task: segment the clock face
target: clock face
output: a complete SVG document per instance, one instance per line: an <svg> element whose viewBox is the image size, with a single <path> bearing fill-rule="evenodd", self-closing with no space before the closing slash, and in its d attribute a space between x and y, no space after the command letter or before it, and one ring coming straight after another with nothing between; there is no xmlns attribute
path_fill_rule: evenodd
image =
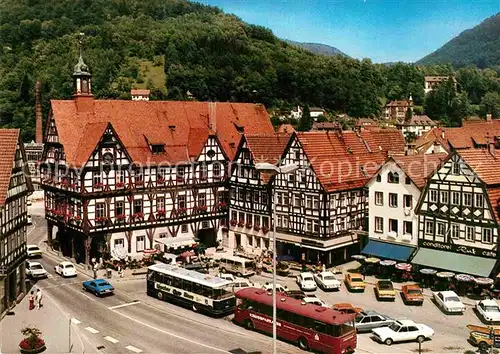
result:
<svg viewBox="0 0 500 354"><path fill-rule="evenodd" d="M207 155L209 158L213 158L215 155L215 151L211 149L211 151L210 149L207 153Z"/></svg>
<svg viewBox="0 0 500 354"><path fill-rule="evenodd" d="M104 164L109 165L113 163L114 162L114 158L112 153L106 152L107 153L103 154L103 158L102 159Z"/></svg>

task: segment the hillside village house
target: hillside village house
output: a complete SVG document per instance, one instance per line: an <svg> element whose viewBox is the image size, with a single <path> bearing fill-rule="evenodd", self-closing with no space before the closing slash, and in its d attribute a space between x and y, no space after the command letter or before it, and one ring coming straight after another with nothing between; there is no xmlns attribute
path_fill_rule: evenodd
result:
<svg viewBox="0 0 500 354"><path fill-rule="evenodd" d="M409 133L414 133L416 137L420 137L423 134L431 130L432 128L437 127L438 124L426 115L412 115L411 119L407 120L405 119L403 122L396 124L396 127L401 130L402 134L405 136Z"/></svg>
<svg viewBox="0 0 500 354"><path fill-rule="evenodd" d="M0 250L0 319L4 316L8 311L26 291L24 262L26 258L27 202L27 195L32 192L32 188L26 161L26 157L19 129L0 129Z"/></svg>
<svg viewBox="0 0 500 354"><path fill-rule="evenodd" d="M405 262L409 260L418 247L418 218L415 211L422 190L425 186L427 177L432 174L445 158L447 154L436 154L434 155L392 156L388 158L375 175L366 185L368 192L368 202L369 214L368 229L369 241L362 251L363 254Z"/></svg>
<svg viewBox="0 0 500 354"><path fill-rule="evenodd" d="M500 159L494 146L491 143L488 149L456 150L449 156L430 178L421 198L417 211L419 218L419 249L412 261L416 265L478 276L489 276L496 267L499 254L500 186Z"/></svg>
<svg viewBox="0 0 500 354"><path fill-rule="evenodd" d="M430 92L440 83L449 79L451 78L448 76L425 76L424 90L425 94L429 93ZM453 80L455 81L454 77Z"/></svg>
<svg viewBox="0 0 500 354"><path fill-rule="evenodd" d="M58 244L65 255L74 257L79 262L89 263L90 258L98 257L104 252L120 255L140 256L147 250L158 248L166 250L194 243L196 238L211 246L221 239L227 217L227 187L228 165L235 155L242 133L274 133L265 107L257 104L157 101L95 100L92 94L90 72L81 55L74 69L74 95L72 100L53 100L45 134L45 144L41 167L42 187L44 191L49 244Z"/></svg>
<svg viewBox="0 0 500 354"><path fill-rule="evenodd" d="M316 121L319 117L324 116L326 115L326 111L324 109L317 107L311 107L310 110L310 115L313 120Z"/></svg>
<svg viewBox="0 0 500 354"><path fill-rule="evenodd" d="M150 90L146 89L132 89L131 92L131 96L132 100L136 101L137 100L149 101Z"/></svg>
<svg viewBox="0 0 500 354"><path fill-rule="evenodd" d="M272 216L271 210L272 204L272 191L270 183L270 176L255 169L255 163L267 162L277 165L290 138L291 134L276 133L272 134L259 134L255 135L245 134L241 139L232 168L229 184L229 231L227 239L223 239L223 245L232 249L242 247L252 253L254 248L259 251L270 249L269 234Z"/></svg>
<svg viewBox="0 0 500 354"><path fill-rule="evenodd" d="M391 101L385 105L384 118L387 120L402 121L405 119L407 110L409 109L413 110L413 101L411 96L406 100L397 100Z"/></svg>

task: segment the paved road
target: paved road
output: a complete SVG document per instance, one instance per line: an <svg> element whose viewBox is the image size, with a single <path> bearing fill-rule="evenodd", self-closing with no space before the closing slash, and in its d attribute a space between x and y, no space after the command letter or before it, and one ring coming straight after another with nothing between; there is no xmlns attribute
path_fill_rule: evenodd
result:
<svg viewBox="0 0 500 354"><path fill-rule="evenodd" d="M53 316L60 316L63 322L69 318L60 314L69 314L73 322L90 346L105 353L141 353L246 353L255 352L270 353L272 349L272 340L267 336L248 331L233 324L226 319L218 319L209 317L145 296L145 279L134 282L144 292L140 298L133 292L129 294L122 290L126 281L112 281L117 290L114 296L98 298L91 294L84 292L80 283L88 278L82 274L75 278L64 279L53 272L58 260L46 253L40 261L51 274L48 279L38 281L35 286L42 289L46 297L49 297L57 303L61 310ZM37 215L43 213L43 208L34 208L29 210L33 216L34 226L29 228L29 243L41 244L43 249L46 229L43 219ZM300 349L286 343L278 342L279 353L299 353ZM18 332L18 329L3 328L3 335L8 335L10 330Z"/></svg>

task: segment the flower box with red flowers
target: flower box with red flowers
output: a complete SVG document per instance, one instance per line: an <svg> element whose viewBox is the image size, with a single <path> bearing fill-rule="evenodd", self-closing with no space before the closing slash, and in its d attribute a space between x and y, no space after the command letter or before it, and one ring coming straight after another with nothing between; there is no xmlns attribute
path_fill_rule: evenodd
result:
<svg viewBox="0 0 500 354"><path fill-rule="evenodd" d="M136 182L135 180L135 185L138 186L142 186L144 185L144 181L142 180L137 180Z"/></svg>
<svg viewBox="0 0 500 354"><path fill-rule="evenodd" d="M96 223L101 224L105 223L106 219L105 217L96 217L95 219Z"/></svg>
<svg viewBox="0 0 500 354"><path fill-rule="evenodd" d="M239 221L238 224L239 228L240 227L246 226L245 225L244 221Z"/></svg>
<svg viewBox="0 0 500 354"><path fill-rule="evenodd" d="M265 234L267 234L269 230L269 228L265 226L262 227L262 232Z"/></svg>
<svg viewBox="0 0 500 354"><path fill-rule="evenodd" d="M251 229L252 228L252 224L250 223L246 223L245 226L247 229Z"/></svg>
<svg viewBox="0 0 500 354"><path fill-rule="evenodd" d="M125 184L124 182L117 182L116 184L116 188L124 188Z"/></svg>
<svg viewBox="0 0 500 354"><path fill-rule="evenodd" d="M144 213L140 212L141 213L134 213L133 216L134 220L143 220L144 218Z"/></svg>
<svg viewBox="0 0 500 354"><path fill-rule="evenodd" d="M230 225L234 227L235 226L239 223L235 220L230 220Z"/></svg>
<svg viewBox="0 0 500 354"><path fill-rule="evenodd" d="M120 214L116 216L116 219L119 221L124 221L126 217L125 214Z"/></svg>
<svg viewBox="0 0 500 354"><path fill-rule="evenodd" d="M254 227L253 227L255 231L260 231L260 226L258 225L254 225Z"/></svg>
<svg viewBox="0 0 500 354"><path fill-rule="evenodd" d="M186 208L180 208L177 210L177 214L179 215L183 215L186 214L187 210Z"/></svg>
<svg viewBox="0 0 500 354"><path fill-rule="evenodd" d="M76 184L73 183L69 185L70 188L75 189L76 188Z"/></svg>
<svg viewBox="0 0 500 354"><path fill-rule="evenodd" d="M99 183L95 183L93 187L96 189L99 189L103 188L103 183L101 182L97 182Z"/></svg>
<svg viewBox="0 0 500 354"><path fill-rule="evenodd" d="M200 176L199 179L201 181L207 181L208 179L208 177L206 176Z"/></svg>
<svg viewBox="0 0 500 354"><path fill-rule="evenodd" d="M164 184L165 182L165 178L161 177L158 177L157 182L159 184Z"/></svg>
<svg viewBox="0 0 500 354"><path fill-rule="evenodd" d="M218 209L221 210L225 210L227 207L227 203L225 202L219 202L218 205Z"/></svg>
<svg viewBox="0 0 500 354"><path fill-rule="evenodd" d="M166 211L164 209L160 209L158 210L157 211L157 216L162 218L166 216Z"/></svg>
<svg viewBox="0 0 500 354"><path fill-rule="evenodd" d="M207 211L207 206L205 205L200 205L202 206L198 206L196 209L198 212L203 213Z"/></svg>
<svg viewBox="0 0 500 354"><path fill-rule="evenodd" d="M64 180L61 181L61 186L65 187L69 187L70 183L68 182L70 181Z"/></svg>
<svg viewBox="0 0 500 354"><path fill-rule="evenodd" d="M184 177L177 177L176 180L178 182L184 182L185 181Z"/></svg>
<svg viewBox="0 0 500 354"><path fill-rule="evenodd" d="M25 337L19 344L19 348L21 353L26 354L40 353L46 350L46 345L44 341L41 337L41 331L34 327L27 327L23 329L22 328L21 332Z"/></svg>

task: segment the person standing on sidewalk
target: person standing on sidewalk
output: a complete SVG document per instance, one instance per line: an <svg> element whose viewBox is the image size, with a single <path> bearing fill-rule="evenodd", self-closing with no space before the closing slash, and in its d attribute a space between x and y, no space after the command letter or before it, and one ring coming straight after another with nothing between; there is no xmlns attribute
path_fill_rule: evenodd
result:
<svg viewBox="0 0 500 354"><path fill-rule="evenodd" d="M95 280L97 277L98 264L96 263L94 263L93 270L93 276Z"/></svg>
<svg viewBox="0 0 500 354"><path fill-rule="evenodd" d="M35 296L34 291L31 291L29 297L28 296L29 302L29 310L33 310L35 306Z"/></svg>
<svg viewBox="0 0 500 354"><path fill-rule="evenodd" d="M43 306L42 302L43 294L42 296L42 291L39 289L37 289L37 292L35 298L36 308L39 309Z"/></svg>

